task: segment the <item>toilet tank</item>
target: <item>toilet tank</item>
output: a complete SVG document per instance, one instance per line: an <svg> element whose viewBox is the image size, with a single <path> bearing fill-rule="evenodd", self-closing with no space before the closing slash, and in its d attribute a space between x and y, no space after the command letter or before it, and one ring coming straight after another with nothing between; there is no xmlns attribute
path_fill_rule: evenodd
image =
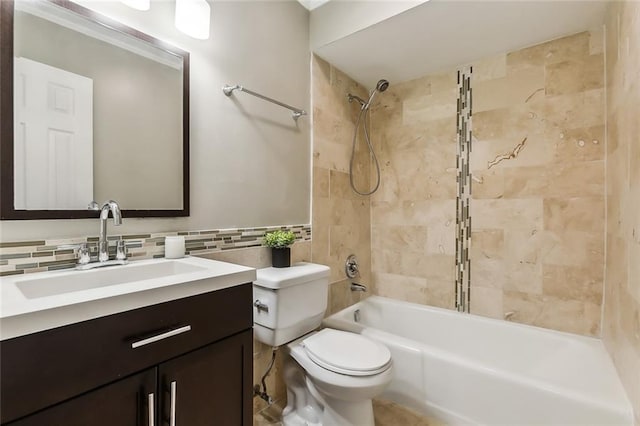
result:
<svg viewBox="0 0 640 426"><path fill-rule="evenodd" d="M271 346L279 346L289 342L315 329L320 325L327 307L328 287L330 268L324 265L302 262L287 268L265 268L257 270L257 277L253 285L254 304L253 308L254 326L254 334L256 339Z"/></svg>

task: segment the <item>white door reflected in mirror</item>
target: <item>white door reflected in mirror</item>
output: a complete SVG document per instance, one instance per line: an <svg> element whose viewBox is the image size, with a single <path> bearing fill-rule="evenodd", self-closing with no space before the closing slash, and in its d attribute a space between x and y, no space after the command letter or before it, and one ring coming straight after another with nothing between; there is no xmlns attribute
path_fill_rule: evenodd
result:
<svg viewBox="0 0 640 426"><path fill-rule="evenodd" d="M93 200L93 79L24 58L15 58L14 107L14 135L15 205L16 209L47 210L63 210L84 209L87 200Z"/></svg>

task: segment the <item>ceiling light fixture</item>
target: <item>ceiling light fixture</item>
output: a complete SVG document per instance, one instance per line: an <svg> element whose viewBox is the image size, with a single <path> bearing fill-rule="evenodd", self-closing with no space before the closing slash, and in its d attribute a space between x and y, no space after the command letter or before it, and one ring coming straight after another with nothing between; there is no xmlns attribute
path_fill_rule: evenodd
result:
<svg viewBox="0 0 640 426"><path fill-rule="evenodd" d="M204 40L208 39L210 32L210 6L206 0L176 0L175 17L175 25L178 30L194 38Z"/></svg>

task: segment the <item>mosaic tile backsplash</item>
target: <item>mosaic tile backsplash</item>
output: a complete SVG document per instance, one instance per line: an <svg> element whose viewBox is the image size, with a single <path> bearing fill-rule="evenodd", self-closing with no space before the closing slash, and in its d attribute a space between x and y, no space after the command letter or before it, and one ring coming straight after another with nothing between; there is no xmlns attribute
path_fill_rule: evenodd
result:
<svg viewBox="0 0 640 426"><path fill-rule="evenodd" d="M114 242L110 248L115 253L115 240L126 240L129 260L138 260L164 257L164 237L178 235L185 236L186 254L192 255L261 246L263 237L266 232L278 229L285 229L293 231L297 241L306 241L311 240L311 225L290 225L284 226L191 231L107 236L109 240ZM73 248L68 247L87 241L94 256L99 237L93 236L68 239L42 240L15 242L0 242L0 276L4 276L71 268L77 263Z"/></svg>
<svg viewBox="0 0 640 426"><path fill-rule="evenodd" d="M456 130L457 135L456 178L458 189L456 200L456 236L455 305L457 310L463 312L470 312L471 265L470 258L471 228L471 212L470 206L472 182L470 166L472 143L472 92L471 85L472 67L467 67L457 72L457 93L458 91Z"/></svg>

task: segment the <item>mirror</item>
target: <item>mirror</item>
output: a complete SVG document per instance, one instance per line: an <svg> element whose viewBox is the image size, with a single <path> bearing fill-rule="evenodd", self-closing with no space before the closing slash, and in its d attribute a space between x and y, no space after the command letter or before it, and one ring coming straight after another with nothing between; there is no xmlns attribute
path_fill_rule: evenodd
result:
<svg viewBox="0 0 640 426"><path fill-rule="evenodd" d="M55 0L2 0L0 4L0 34L1 52L0 148L2 164L0 190L2 219L39 219L96 217L85 208L90 201L113 199L119 203L125 217L162 217L189 216L189 54L183 51L69 1Z"/></svg>

